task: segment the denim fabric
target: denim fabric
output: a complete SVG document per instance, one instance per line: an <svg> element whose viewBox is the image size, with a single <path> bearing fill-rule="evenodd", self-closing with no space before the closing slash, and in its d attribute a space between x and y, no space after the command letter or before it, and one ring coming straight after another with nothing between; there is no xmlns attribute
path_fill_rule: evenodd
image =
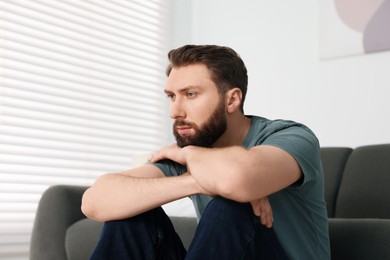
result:
<svg viewBox="0 0 390 260"><path fill-rule="evenodd" d="M129 259L140 260L168 260L185 259L186 251L170 220L161 207L152 210L131 218L122 220L105 222L98 243L90 259L97 260L125 260Z"/></svg>
<svg viewBox="0 0 390 260"><path fill-rule="evenodd" d="M216 259L220 260L229 259L287 259L287 258L272 228L267 228L260 223L260 218L254 215L250 204L246 203L239 203L219 197L215 197L208 205L200 221L193 240L187 254L186 259L190 260L209 259Z"/></svg>
<svg viewBox="0 0 390 260"><path fill-rule="evenodd" d="M268 229L261 224L258 217L253 214L250 204L239 203L216 196L208 205L200 221L188 252L187 253L179 237L176 233L169 218L160 207L129 219L117 221L112 221L105 223L100 239L91 259L112 259L119 260L123 259L150 260L154 259L159 260L201 260L216 259L220 260L229 259L287 259L285 254L272 228Z"/></svg>

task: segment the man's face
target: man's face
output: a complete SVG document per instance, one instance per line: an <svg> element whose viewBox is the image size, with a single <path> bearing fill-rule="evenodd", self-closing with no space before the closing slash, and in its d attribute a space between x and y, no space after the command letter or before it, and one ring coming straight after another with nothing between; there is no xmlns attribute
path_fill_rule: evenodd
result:
<svg viewBox="0 0 390 260"><path fill-rule="evenodd" d="M178 68L174 68L169 75L165 92L171 101L170 108L171 118L175 120L173 127L173 132L179 147L183 147L189 145L194 145L204 147L211 147L225 131L227 127L227 120L225 112L225 105L224 100L219 93L214 82L212 81L208 70L205 65L196 64Z"/></svg>
<svg viewBox="0 0 390 260"><path fill-rule="evenodd" d="M173 132L179 147L184 147L188 145L193 145L203 147L211 147L225 131L227 127L227 122L225 112L225 105L222 99L221 99L217 107L213 113L209 117L203 125L199 126L192 122L181 119L176 119L173 126ZM182 128L187 128L190 127L194 129L194 134L180 134Z"/></svg>

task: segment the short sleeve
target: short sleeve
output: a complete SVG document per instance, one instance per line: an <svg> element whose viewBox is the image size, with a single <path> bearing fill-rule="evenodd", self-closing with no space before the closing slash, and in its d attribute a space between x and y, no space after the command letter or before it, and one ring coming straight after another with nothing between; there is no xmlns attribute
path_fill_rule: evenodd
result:
<svg viewBox="0 0 390 260"><path fill-rule="evenodd" d="M149 163L157 167L163 172L165 176L169 177L170 176L176 176L184 174L187 170L186 167L171 160L161 160L161 161L154 163Z"/></svg>
<svg viewBox="0 0 390 260"><path fill-rule="evenodd" d="M312 180L316 180L321 171L320 154L319 142L315 135L307 128L300 126L292 126L279 131L267 137L262 144L267 145L278 147L284 150L290 154L298 163L303 172L304 178L302 184Z"/></svg>

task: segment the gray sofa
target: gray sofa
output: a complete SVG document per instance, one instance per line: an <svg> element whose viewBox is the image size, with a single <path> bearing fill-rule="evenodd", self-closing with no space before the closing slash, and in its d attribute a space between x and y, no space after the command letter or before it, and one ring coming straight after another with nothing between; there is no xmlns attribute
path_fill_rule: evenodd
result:
<svg viewBox="0 0 390 260"><path fill-rule="evenodd" d="M327 202L332 255L332 259L390 259L390 144L357 147L354 149L342 147L329 147L321 148L321 153L325 175L325 198ZM30 260L38 260L87 259L94 247L98 238L102 224L87 219L80 210L81 196L87 187L69 186L60 185L51 187L44 193L40 201L34 225L31 244ZM177 231L182 238L185 246L189 245L196 226L196 219L188 217L171 217Z"/></svg>

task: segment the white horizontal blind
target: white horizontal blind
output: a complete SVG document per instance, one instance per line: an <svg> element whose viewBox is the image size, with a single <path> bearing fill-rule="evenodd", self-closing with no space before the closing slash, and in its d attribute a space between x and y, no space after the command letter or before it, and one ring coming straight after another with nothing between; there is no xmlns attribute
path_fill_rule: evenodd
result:
<svg viewBox="0 0 390 260"><path fill-rule="evenodd" d="M0 0L0 259L28 259L29 244L33 222L37 205L43 191L55 184L90 185L95 178L104 173L125 169L132 166L132 156L153 151L165 143L164 136L167 129L165 102L162 98L162 83L165 66L168 30L167 20L169 8L167 0L64 0L60 1L46 0Z"/></svg>

